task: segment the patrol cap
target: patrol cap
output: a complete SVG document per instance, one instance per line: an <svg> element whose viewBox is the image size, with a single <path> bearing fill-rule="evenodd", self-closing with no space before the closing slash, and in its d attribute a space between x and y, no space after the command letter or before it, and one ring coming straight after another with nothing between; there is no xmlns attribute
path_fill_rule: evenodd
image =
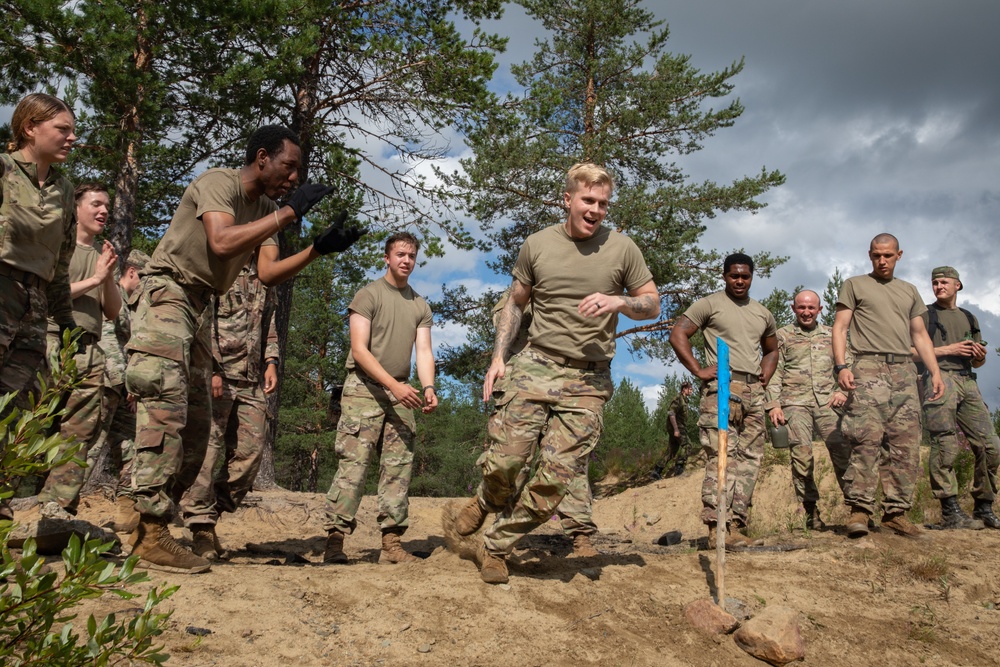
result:
<svg viewBox="0 0 1000 667"><path fill-rule="evenodd" d="M127 259L127 265L135 267L140 270L144 269L150 260L151 258L145 253L136 249L132 249Z"/></svg>
<svg viewBox="0 0 1000 667"><path fill-rule="evenodd" d="M953 279L959 282L959 287L957 288L961 291L962 287L961 280L959 276L959 272L954 268L949 266L942 266L933 269L932 272L931 279L933 280L937 278L948 278Z"/></svg>

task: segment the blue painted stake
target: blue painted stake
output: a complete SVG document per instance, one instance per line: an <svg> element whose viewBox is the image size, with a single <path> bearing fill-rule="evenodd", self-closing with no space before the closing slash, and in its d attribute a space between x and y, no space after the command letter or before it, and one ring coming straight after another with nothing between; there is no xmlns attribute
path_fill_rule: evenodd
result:
<svg viewBox="0 0 1000 667"><path fill-rule="evenodd" d="M717 393L718 431L718 463L717 474L718 480L716 504L717 510L717 582L718 606L725 611L725 547L728 525L727 517L728 503L726 474L728 453L728 425L730 409L730 383L731 379L729 346L723 339L717 339L718 369L717 373L718 389Z"/></svg>

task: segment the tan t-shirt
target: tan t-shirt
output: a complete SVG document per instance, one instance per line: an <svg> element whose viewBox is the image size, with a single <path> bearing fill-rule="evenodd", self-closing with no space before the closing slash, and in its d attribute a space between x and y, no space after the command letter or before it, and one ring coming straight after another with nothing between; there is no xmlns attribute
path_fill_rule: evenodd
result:
<svg viewBox="0 0 1000 667"><path fill-rule="evenodd" d="M432 312L425 300L408 285L401 289L394 287L383 277L358 290L348 309L371 321L371 329L368 348L386 372L398 381L406 381L410 376L412 351L418 328L432 328ZM355 370L356 365L353 356L350 352L346 364L347 371Z"/></svg>
<svg viewBox="0 0 1000 667"><path fill-rule="evenodd" d="M620 295L639 288L653 279L638 247L630 238L604 227L588 239L576 241L567 234L563 224L556 224L529 236L521 247L513 272L514 279L532 288L533 317L529 330L529 343L553 350L570 358L587 361L609 361L615 354L615 335L618 319L617 313L598 317L584 317L577 312L580 301L586 296L593 293Z"/></svg>
<svg viewBox="0 0 1000 667"><path fill-rule="evenodd" d="M856 354L877 353L909 356L911 347L910 320L925 313L926 309L914 285L896 278L885 282L869 274L848 278L842 286L836 304L854 311L849 329L851 350Z"/></svg>
<svg viewBox="0 0 1000 667"><path fill-rule="evenodd" d="M959 308L947 309L940 308L934 304L929 304L928 309L933 308L937 310L937 320L941 327L935 327L933 331L929 329L929 317L926 311L922 316L925 326L928 326L928 332L935 347L941 347L965 340L967 335L971 335L971 339L977 342L982 341L978 320L975 316L972 317L975 333L970 330L969 318ZM955 356L937 357L939 368L944 371L955 371L971 369L971 358L966 358Z"/></svg>
<svg viewBox="0 0 1000 667"><path fill-rule="evenodd" d="M762 355L761 339L776 335L776 322L770 311L754 299L734 300L725 291L714 293L695 302L684 314L689 319L703 332L706 344L708 366L716 364L718 359L718 338L722 339L730 346L730 366L732 371L758 375L761 371L760 362Z"/></svg>
<svg viewBox="0 0 1000 667"><path fill-rule="evenodd" d="M187 188L165 234L157 246L147 267L142 271L141 275L169 274L181 285L200 289L211 288L221 295L229 290L253 250L222 260L210 250L202 217L207 212L225 213L234 216L237 225L255 221L269 215L279 207L264 194L254 202L247 198L238 169L210 169L195 179ZM277 239L273 236L265 241L261 245L277 245Z"/></svg>
<svg viewBox="0 0 1000 667"><path fill-rule="evenodd" d="M86 332L100 337L104 320L103 313L103 292L102 287L98 286L72 300L74 321ZM101 253L93 246L77 243L69 267L69 282L74 283L91 277L94 273L97 261ZM50 318L47 327L49 333L59 334L59 325Z"/></svg>

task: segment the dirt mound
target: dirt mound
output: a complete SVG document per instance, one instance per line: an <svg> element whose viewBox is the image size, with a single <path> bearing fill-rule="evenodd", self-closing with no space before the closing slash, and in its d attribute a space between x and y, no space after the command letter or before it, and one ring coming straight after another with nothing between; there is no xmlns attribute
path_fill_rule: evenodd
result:
<svg viewBox="0 0 1000 667"><path fill-rule="evenodd" d="M446 549L441 517L450 505L447 499L412 498L410 528L402 540L405 548L425 557L419 564L377 565L379 536L375 498L365 498L358 515L359 529L345 541L350 565L323 567L322 495L281 492L255 493L236 515L225 515L217 531L234 558L203 575L187 576L151 572L152 583L181 585L164 606L174 612L163 640L173 665L538 665L761 665L726 638L704 636L685 623L682 606L714 593L716 564L698 516L702 471L697 469L595 502L595 518L602 531L595 542L603 556L570 559L571 545L554 520L524 540L510 559L511 583L493 587L480 581L475 565ZM748 615L771 603L798 609L808 665L995 665L1000 654L1000 531L934 531L929 542L919 543L878 532L855 542L834 531L803 533L785 466L765 469L757 489L752 526L769 546L792 545L802 549L732 553L727 556L727 595L741 601ZM142 602L106 597L88 602L76 624L92 613L128 614ZM115 516L112 502L97 495L84 498L79 516L98 525ZM836 524L843 512L831 474L822 482L824 519ZM19 511L18 521L30 521L37 509ZM188 628L210 630L203 637Z"/></svg>

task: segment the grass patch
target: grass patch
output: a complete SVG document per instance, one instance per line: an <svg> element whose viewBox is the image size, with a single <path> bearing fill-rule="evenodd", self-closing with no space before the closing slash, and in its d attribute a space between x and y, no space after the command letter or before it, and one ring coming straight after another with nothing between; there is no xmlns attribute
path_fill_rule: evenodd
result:
<svg viewBox="0 0 1000 667"><path fill-rule="evenodd" d="M949 566L945 557L939 555L923 558L918 562L910 565L909 569L912 575L918 580L930 582L939 580L949 574Z"/></svg>

